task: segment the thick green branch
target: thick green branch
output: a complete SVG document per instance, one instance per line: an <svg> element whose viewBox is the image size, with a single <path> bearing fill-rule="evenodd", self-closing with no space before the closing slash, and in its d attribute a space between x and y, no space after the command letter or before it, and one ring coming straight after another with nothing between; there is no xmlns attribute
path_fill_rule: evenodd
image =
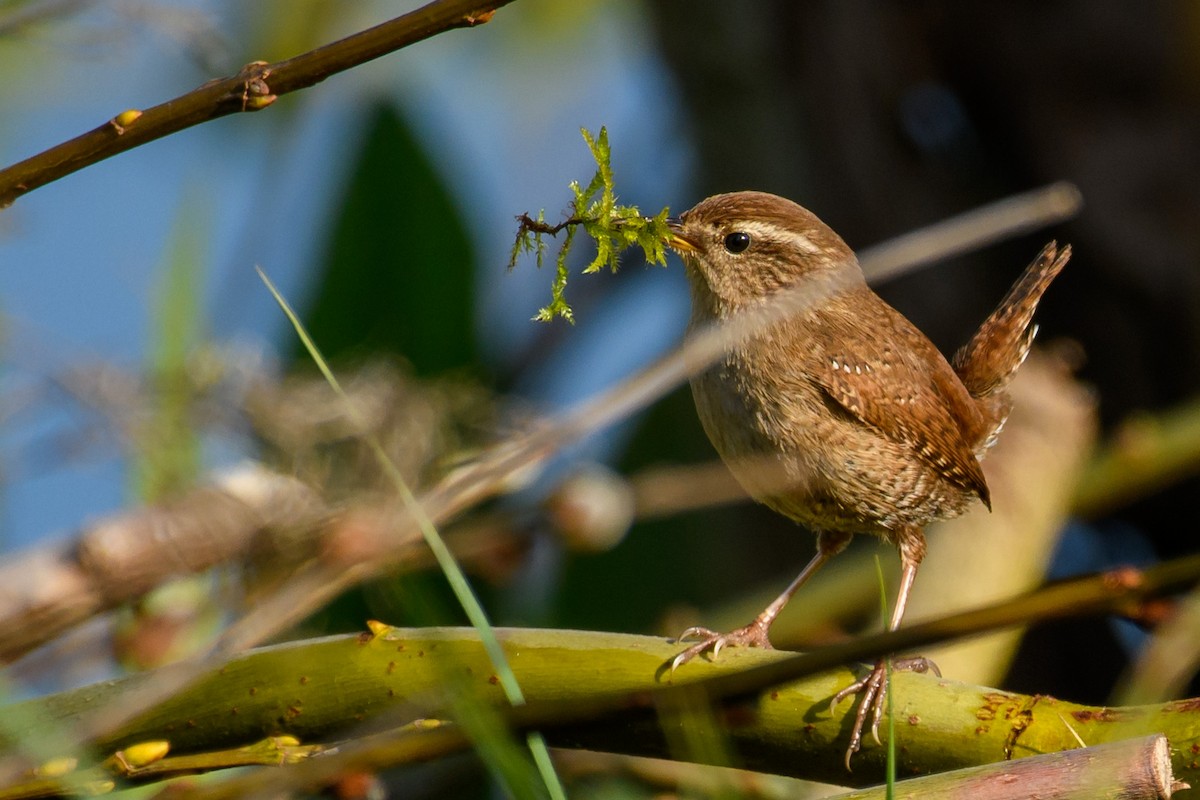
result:
<svg viewBox="0 0 1200 800"><path fill-rule="evenodd" d="M510 630L501 637L530 705L514 709L505 702L475 632L468 630L399 630L376 624L372 634L295 643L246 653L96 743L102 755L146 741L168 740L174 754L229 749L276 735L291 735L305 745L363 735L362 723L396 727L421 719L454 717L464 712L463 697L496 709L512 729L542 729L552 744L645 755L702 758L703 754L673 751L663 731L694 723L684 711L702 697L723 701L714 719L744 767L829 781L861 783L881 780L884 749L870 747L856 758L854 774L847 775L841 765L852 705L829 709L830 697L853 677L842 665L882 652L919 647L941 638L1085 611L1113 610L1196 581L1199 556L1136 573L1132 571L1063 583L1000 605L850 642L804 655L755 650L725 651L716 663L691 663L671 677L663 667L679 646L660 639L597 633ZM901 775L928 773L1034 754L1162 732L1170 738L1178 778L1195 783L1200 777L1191 749L1200 752L1200 701L1120 708L1085 707L1041 696L1024 696L903 673L894 677ZM44 698L4 709L10 744L38 738L17 721L42 719L66 728L113 702L130 703L145 675ZM436 757L471 746L460 728L411 726L394 735L364 739L341 749L354 765L375 767ZM337 764L324 759L297 765L296 779L314 779Z"/></svg>
<svg viewBox="0 0 1200 800"><path fill-rule="evenodd" d="M495 11L513 0L435 0L422 8L301 55L277 63L251 62L235 76L214 80L190 92L143 111L132 109L123 112L99 127L0 171L0 209L8 206L25 193L109 157L192 126L230 114L267 108L281 95L311 86L326 78L451 29L486 23Z"/></svg>

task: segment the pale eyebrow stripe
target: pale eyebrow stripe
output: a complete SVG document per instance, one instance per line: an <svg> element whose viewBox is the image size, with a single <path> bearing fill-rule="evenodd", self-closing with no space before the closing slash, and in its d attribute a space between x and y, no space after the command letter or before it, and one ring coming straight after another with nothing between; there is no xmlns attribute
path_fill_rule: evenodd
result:
<svg viewBox="0 0 1200 800"><path fill-rule="evenodd" d="M746 220L738 223L735 230L740 230L750 234L752 238L758 236L778 242L791 244L801 251L813 255L821 254L821 248L815 244L803 233L783 228L761 220Z"/></svg>

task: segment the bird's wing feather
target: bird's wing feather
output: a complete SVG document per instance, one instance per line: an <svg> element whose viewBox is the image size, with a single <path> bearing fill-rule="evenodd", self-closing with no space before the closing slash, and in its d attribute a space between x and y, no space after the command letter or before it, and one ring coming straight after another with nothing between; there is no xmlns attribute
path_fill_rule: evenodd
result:
<svg viewBox="0 0 1200 800"><path fill-rule="evenodd" d="M863 316L871 320L876 312L893 318L895 325L883 327L903 337L902 342L853 330L853 320L835 317L823 321L809 355L811 375L824 392L844 410L891 440L909 446L915 454L959 486L978 495L990 508L990 494L979 463L964 431L971 429L978 412L943 356L904 317L870 293L879 306Z"/></svg>

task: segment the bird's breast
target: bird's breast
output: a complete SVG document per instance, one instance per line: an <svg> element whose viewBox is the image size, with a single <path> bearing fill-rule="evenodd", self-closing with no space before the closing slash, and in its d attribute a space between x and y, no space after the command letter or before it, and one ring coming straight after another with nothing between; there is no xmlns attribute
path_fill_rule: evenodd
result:
<svg viewBox="0 0 1200 800"><path fill-rule="evenodd" d="M779 369L779 364L762 363L744 354L734 353L690 382L701 423L714 446L739 483L754 499L812 529L876 534L888 539L898 530L963 513L970 500L906 447L847 414L800 372Z"/></svg>

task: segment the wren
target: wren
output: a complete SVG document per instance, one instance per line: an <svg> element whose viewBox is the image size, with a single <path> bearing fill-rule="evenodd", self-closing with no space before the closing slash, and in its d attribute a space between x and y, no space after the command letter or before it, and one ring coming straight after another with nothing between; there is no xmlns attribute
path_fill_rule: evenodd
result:
<svg viewBox="0 0 1200 800"><path fill-rule="evenodd" d="M691 380L694 399L703 428L731 472L753 498L817 533L817 553L785 591L747 626L725 634L693 627L680 638L699 640L673 659L671 670L708 651L715 656L726 645L769 646L770 625L800 586L857 534L874 534L898 547L903 573L888 630L897 629L927 544L922 529L931 521L959 516L977 499L990 509L990 493L979 462L999 434L1011 409L1008 383L1027 355L1037 329L1031 320L1044 291L1070 258L1070 248L1050 243L1036 257L976 333L949 362L916 327L869 288L853 252L836 233L808 210L786 199L757 191L714 195L670 221L671 246L684 260L691 287L691 330L761 306L780 289L811 286L819 297L802 311L731 347L714 365ZM867 716L876 742L886 689L886 663L881 660L867 677L836 694L834 704L853 693L862 695L845 761L860 749ZM893 667L922 670L932 665L923 659L893 661Z"/></svg>

